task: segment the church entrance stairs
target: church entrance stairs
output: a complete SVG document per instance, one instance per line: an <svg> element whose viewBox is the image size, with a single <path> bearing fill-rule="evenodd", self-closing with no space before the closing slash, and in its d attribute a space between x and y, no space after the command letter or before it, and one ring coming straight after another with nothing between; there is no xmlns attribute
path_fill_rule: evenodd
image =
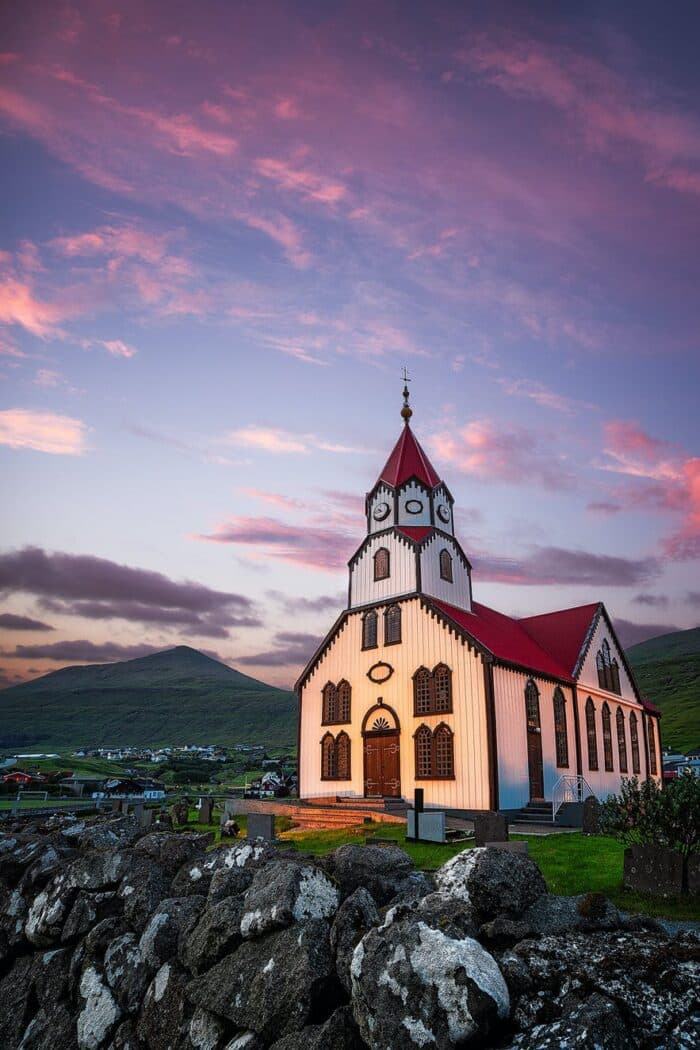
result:
<svg viewBox="0 0 700 1050"><path fill-rule="evenodd" d="M527 806L522 808L516 815L512 817L510 823L518 825L535 825L552 824L553 817L552 810L552 803L544 801L530 801Z"/></svg>

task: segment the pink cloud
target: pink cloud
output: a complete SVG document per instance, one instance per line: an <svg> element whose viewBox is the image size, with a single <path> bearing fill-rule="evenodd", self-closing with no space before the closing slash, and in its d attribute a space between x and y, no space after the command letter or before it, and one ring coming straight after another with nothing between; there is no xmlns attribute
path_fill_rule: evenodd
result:
<svg viewBox="0 0 700 1050"><path fill-rule="evenodd" d="M15 449L27 449L61 455L82 455L86 448L85 444L87 427L82 421L66 416L17 408L0 411L0 443Z"/></svg>
<svg viewBox="0 0 700 1050"><path fill-rule="evenodd" d="M63 334L59 324L77 312L75 307L65 304L59 304L46 301L36 296L30 282L7 275L0 287L0 322L7 324L20 326L32 334L44 339Z"/></svg>
<svg viewBox="0 0 700 1050"><path fill-rule="evenodd" d="M539 382L525 379L509 379L504 377L497 381L508 395L527 398L541 407L552 409L566 415L571 415L583 408L591 409L593 406L559 394Z"/></svg>
<svg viewBox="0 0 700 1050"><path fill-rule="evenodd" d="M434 434L429 441L437 459L461 473L477 475L486 479L517 483L531 483L535 481L547 488L557 489L572 485L573 478L562 457L552 450L551 443L546 442L532 431L486 419L474 421L460 428Z"/></svg>
<svg viewBox="0 0 700 1050"><path fill-rule="evenodd" d="M347 192L345 186L338 182L327 179L310 170L296 167L282 160L267 157L259 159L256 163L256 169L260 174L274 182L283 189L297 192L307 199L326 204L335 204L344 198Z"/></svg>
<svg viewBox="0 0 700 1050"><path fill-rule="evenodd" d="M306 507L303 501L277 493L269 492L253 488L242 488L240 491L245 495L253 499L268 503L272 505L292 510L303 509Z"/></svg>
<svg viewBox="0 0 700 1050"><path fill-rule="evenodd" d="M233 516L216 526L212 533L195 535L194 539L223 544L234 544L255 548L257 554L270 556L286 562L324 571L336 571L344 568L356 542L353 538L341 532L307 525L292 525L273 518Z"/></svg>

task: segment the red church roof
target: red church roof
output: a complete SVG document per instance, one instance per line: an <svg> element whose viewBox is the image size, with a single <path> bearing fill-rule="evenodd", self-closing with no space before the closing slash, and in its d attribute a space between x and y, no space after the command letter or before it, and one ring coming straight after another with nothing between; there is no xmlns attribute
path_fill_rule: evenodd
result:
<svg viewBox="0 0 700 1050"><path fill-rule="evenodd" d="M441 480L431 464L409 426L405 425L400 436L381 473L379 479L393 486L398 486L411 477L415 476L430 488L437 486Z"/></svg>
<svg viewBox="0 0 700 1050"><path fill-rule="evenodd" d="M569 676L573 673L593 619L599 607L597 603L525 618L518 621L531 637L557 661L566 671Z"/></svg>
<svg viewBox="0 0 700 1050"><path fill-rule="evenodd" d="M472 612L454 607L432 598L432 603L499 659L561 680L572 681L573 666L567 667L559 662L533 638L519 621L497 612L479 603L473 603Z"/></svg>
<svg viewBox="0 0 700 1050"><path fill-rule="evenodd" d="M404 534L413 541L420 543L428 535L433 531L432 526L399 526L398 531Z"/></svg>

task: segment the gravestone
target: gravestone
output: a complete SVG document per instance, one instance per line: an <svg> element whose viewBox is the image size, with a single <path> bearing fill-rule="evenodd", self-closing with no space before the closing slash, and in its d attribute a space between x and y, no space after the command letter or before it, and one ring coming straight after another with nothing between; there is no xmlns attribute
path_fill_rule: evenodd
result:
<svg viewBox="0 0 700 1050"><path fill-rule="evenodd" d="M247 839L256 839L260 838L271 841L275 840L275 828L274 823L275 819L273 814L265 814L249 813L247 819Z"/></svg>
<svg viewBox="0 0 700 1050"><path fill-rule="evenodd" d="M418 824L418 841L426 841L442 843L446 842L446 816L444 811L424 810L418 814L418 820L415 810L408 810L407 815L407 838L416 841L416 824Z"/></svg>
<svg viewBox="0 0 700 1050"><path fill-rule="evenodd" d="M207 798L203 798L200 800L199 811L199 823L208 824L212 823L213 800Z"/></svg>
<svg viewBox="0 0 700 1050"><path fill-rule="evenodd" d="M148 828L153 824L155 815L155 810L151 809L143 809L140 816L140 823L141 827Z"/></svg>
<svg viewBox="0 0 700 1050"><path fill-rule="evenodd" d="M129 800L124 799L121 800L120 809L122 814L127 815L129 812L130 804Z"/></svg>
<svg viewBox="0 0 700 1050"><path fill-rule="evenodd" d="M485 843L486 848L493 848L515 853L529 854L529 847L527 841L490 841Z"/></svg>
<svg viewBox="0 0 700 1050"><path fill-rule="evenodd" d="M665 847L645 845L633 845L624 851L623 883L625 887L640 893L648 894L658 897L672 897L681 895L683 883L683 857L679 852Z"/></svg>
<svg viewBox="0 0 700 1050"><path fill-rule="evenodd" d="M474 817L475 846L480 847L495 842L507 842L509 838L508 827L508 819L505 814L494 811L489 811L483 814L479 814Z"/></svg>
<svg viewBox="0 0 700 1050"><path fill-rule="evenodd" d="M121 800L117 799L113 799L111 802L111 812L116 813L120 812L121 808Z"/></svg>
<svg viewBox="0 0 700 1050"><path fill-rule="evenodd" d="M582 830L584 834L591 835L596 835L600 834L600 804L594 796L588 796L583 803Z"/></svg>
<svg viewBox="0 0 700 1050"><path fill-rule="evenodd" d="M143 802L136 802L133 807L133 814L139 824L139 825L143 824L143 819L145 808Z"/></svg>
<svg viewBox="0 0 700 1050"><path fill-rule="evenodd" d="M189 801L183 800L174 804L171 809L171 813L174 824L187 824L189 819Z"/></svg>

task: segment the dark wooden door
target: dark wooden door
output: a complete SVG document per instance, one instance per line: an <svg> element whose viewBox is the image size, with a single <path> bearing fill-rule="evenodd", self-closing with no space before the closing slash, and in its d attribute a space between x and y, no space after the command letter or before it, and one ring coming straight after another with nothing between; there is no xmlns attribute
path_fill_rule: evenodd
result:
<svg viewBox="0 0 700 1050"><path fill-rule="evenodd" d="M365 734L364 743L364 783L366 796L400 796L400 749L398 732L372 733Z"/></svg>
<svg viewBox="0 0 700 1050"><path fill-rule="evenodd" d="M528 761L530 792L530 799L535 800L540 800L544 798L543 775L543 767L541 735L538 730L529 729L527 734L528 746Z"/></svg>

